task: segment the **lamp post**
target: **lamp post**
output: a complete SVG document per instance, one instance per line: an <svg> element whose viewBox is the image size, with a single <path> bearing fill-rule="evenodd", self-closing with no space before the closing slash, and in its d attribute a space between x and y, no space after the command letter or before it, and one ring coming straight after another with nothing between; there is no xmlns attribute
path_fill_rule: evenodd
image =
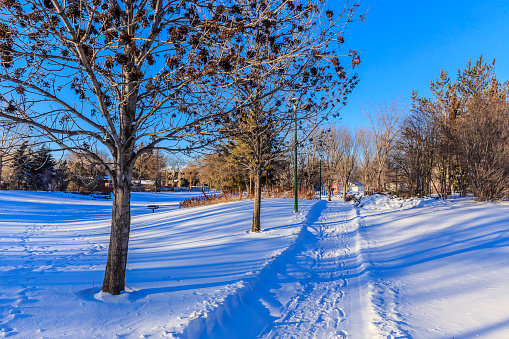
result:
<svg viewBox="0 0 509 339"><path fill-rule="evenodd" d="M294 197L294 212L297 213L298 211L298 186L297 165L297 113L296 115L297 106L299 99L297 98L293 98L290 100L293 104L294 114Z"/></svg>
<svg viewBox="0 0 509 339"><path fill-rule="evenodd" d="M320 198L320 202L322 199L322 156L323 155L319 154L320 159L319 160L319 188L320 192L319 196Z"/></svg>

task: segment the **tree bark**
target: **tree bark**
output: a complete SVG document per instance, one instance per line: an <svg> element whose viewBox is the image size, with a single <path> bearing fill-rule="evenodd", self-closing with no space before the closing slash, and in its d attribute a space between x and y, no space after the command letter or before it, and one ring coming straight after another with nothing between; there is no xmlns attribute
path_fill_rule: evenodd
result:
<svg viewBox="0 0 509 339"><path fill-rule="evenodd" d="M131 218L130 211L130 205L131 187L129 178L124 177L117 180L118 184L115 185L113 192L112 217L112 221L108 256L102 290L115 296L125 289L125 278Z"/></svg>
<svg viewBox="0 0 509 339"><path fill-rule="evenodd" d="M252 232L259 232L261 228L260 224L261 224L260 220L261 212L261 170L257 170L254 180L255 181L254 204L253 216L252 227Z"/></svg>
<svg viewBox="0 0 509 339"><path fill-rule="evenodd" d="M0 157L0 185L2 182L2 176L3 162L3 158L1 154Z"/></svg>
<svg viewBox="0 0 509 339"><path fill-rule="evenodd" d="M347 191L348 185L348 181L344 181L343 184L343 200L346 201L347 197Z"/></svg>

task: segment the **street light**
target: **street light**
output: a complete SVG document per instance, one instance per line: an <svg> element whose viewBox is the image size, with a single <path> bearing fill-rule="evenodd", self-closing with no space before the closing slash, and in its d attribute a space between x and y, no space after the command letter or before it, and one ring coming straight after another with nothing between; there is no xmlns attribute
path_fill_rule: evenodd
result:
<svg viewBox="0 0 509 339"><path fill-rule="evenodd" d="M296 113L297 107L299 100L298 98L293 98L289 100L293 103L294 115L294 197L294 212L297 213L298 211L298 187L297 166L297 115Z"/></svg>
<svg viewBox="0 0 509 339"><path fill-rule="evenodd" d="M320 195L319 193L320 200L321 202L322 198L322 153L319 153L319 185Z"/></svg>

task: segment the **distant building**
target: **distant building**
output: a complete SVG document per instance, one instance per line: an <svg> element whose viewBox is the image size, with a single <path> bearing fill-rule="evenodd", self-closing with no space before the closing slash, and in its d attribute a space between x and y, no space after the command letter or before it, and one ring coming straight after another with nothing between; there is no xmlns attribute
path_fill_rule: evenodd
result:
<svg viewBox="0 0 509 339"><path fill-rule="evenodd" d="M352 193L360 192L364 192L365 190L365 185L359 182L350 182L349 185L349 192L354 192ZM337 182L334 182L331 187L333 192L333 194L339 194L340 191L342 191L342 184Z"/></svg>
<svg viewBox="0 0 509 339"><path fill-rule="evenodd" d="M354 183L350 183L350 191L353 192L364 192L365 190L365 185L359 182L352 182Z"/></svg>
<svg viewBox="0 0 509 339"><path fill-rule="evenodd" d="M132 181L133 184L137 184L145 186L150 185L155 185L155 181L153 180L142 180L144 179L140 180Z"/></svg>

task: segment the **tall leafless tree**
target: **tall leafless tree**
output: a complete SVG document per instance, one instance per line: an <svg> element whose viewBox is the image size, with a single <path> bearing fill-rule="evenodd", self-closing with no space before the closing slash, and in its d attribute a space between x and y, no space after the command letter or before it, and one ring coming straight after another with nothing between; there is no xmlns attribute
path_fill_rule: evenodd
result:
<svg viewBox="0 0 509 339"><path fill-rule="evenodd" d="M129 0L121 1L6 0L0 2L0 93L6 107L0 111L0 117L19 123L29 125L45 134L53 143L63 149L86 156L104 167L113 183L112 223L108 256L102 290L117 295L124 289L130 226L130 193L133 167L138 157L149 151L159 149L174 150L191 149L199 146L213 119L211 111L197 108L200 99L195 87L192 92L187 85L202 80L217 70L220 60L205 56L211 32L217 35L222 19L218 16L205 20L198 14L201 4L197 2L176 0L162 1ZM108 149L113 159L113 164L105 163L97 154L100 149ZM207 3L206 11L218 14L217 6ZM142 141L145 146L138 149Z"/></svg>
<svg viewBox="0 0 509 339"><path fill-rule="evenodd" d="M375 158L374 165L376 176L377 189L382 189L382 175L388 161L390 152L394 149L400 131L399 126L400 119L405 115L405 109L399 99L395 99L390 102L383 102L379 104L370 104L367 109L363 109L365 117L366 117L370 125L375 148Z"/></svg>
<svg viewBox="0 0 509 339"><path fill-rule="evenodd" d="M373 138L373 134L367 129L362 127L363 128L359 128L357 132L359 144L359 164L366 191L369 191L374 179L376 174L375 169L375 164L376 154L374 142Z"/></svg>
<svg viewBox="0 0 509 339"><path fill-rule="evenodd" d="M346 201L351 177L358 160L359 140L357 133L352 131L347 127L337 128L335 127L330 129L326 135L325 150L329 155L329 160L331 163L331 167L341 183L343 192L342 197Z"/></svg>
<svg viewBox="0 0 509 339"><path fill-rule="evenodd" d="M245 166L254 179L254 202L252 232L260 231L261 181L263 171L274 162L283 158L286 151L295 145L288 137L292 132L294 124L318 123L337 114L339 108L346 103L347 97L357 82L357 76L349 73L360 61L359 55L353 50L341 54L341 45L344 41L343 35L348 24L363 17L354 14L358 4L351 5L346 4L341 13L335 14L326 8L326 2L319 0L311 0L300 2L281 0L248 1L242 0L223 12L224 23L237 22L230 29L231 40L218 39L215 58L220 58L224 72L215 73L222 85L211 89L212 99L210 106L219 112L231 111L230 119L222 124L222 132L235 144L231 147L243 147L246 152L240 152L237 160ZM340 64L340 57L346 57L347 64Z"/></svg>

